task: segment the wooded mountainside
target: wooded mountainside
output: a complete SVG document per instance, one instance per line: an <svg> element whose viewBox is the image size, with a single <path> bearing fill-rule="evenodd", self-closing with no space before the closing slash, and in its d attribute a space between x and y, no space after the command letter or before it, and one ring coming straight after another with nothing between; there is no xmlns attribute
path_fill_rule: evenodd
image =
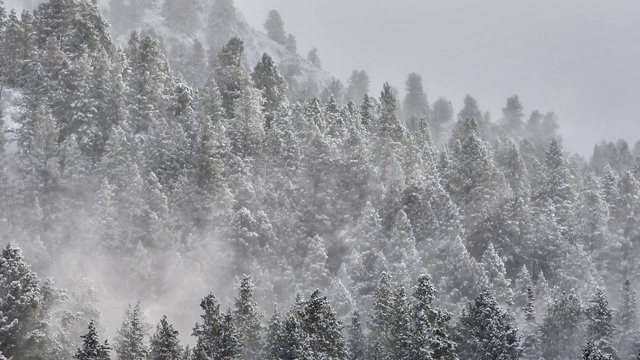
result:
<svg viewBox="0 0 640 360"><path fill-rule="evenodd" d="M370 92L367 73L356 69L345 85L322 71L317 48L303 60L276 10L268 14L264 33L246 27L231 0L145 2L110 0L108 16L118 37L129 39L119 47L94 0L51 0L19 15L0 6L0 78L1 82L0 203L0 359L339 359L635 359L640 350L636 292L640 271L640 144L632 148L623 140L597 144L590 159L564 152L559 131L561 122L553 112L533 111L527 116L517 94L507 99L500 117L492 119L469 94L458 112L445 97L430 103L419 74L408 75L404 99L387 83L380 92ZM264 43L279 54L263 54L248 68L245 44L253 55ZM140 21L156 17L158 28L131 32ZM220 38L239 29L250 38Z"/></svg>

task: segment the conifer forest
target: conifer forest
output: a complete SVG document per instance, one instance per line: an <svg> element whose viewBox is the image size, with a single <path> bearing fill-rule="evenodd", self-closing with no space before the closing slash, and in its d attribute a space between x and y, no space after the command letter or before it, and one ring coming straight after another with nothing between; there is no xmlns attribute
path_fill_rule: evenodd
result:
<svg viewBox="0 0 640 360"><path fill-rule="evenodd" d="M0 6L0 360L434 360L438 359L631 360L640 357L640 322L636 292L640 280L640 143L601 141L587 157L564 150L562 120L550 110L526 112L518 95L507 98L499 115L486 113L470 94L456 110L449 99L426 97L428 79L409 73L402 94L388 83L372 85L365 70L354 70L344 84L323 69L321 48L300 55L294 34L286 32L283 18L275 9L266 15L263 29L252 28L231 0L32 0L20 14L5 3Z"/></svg>

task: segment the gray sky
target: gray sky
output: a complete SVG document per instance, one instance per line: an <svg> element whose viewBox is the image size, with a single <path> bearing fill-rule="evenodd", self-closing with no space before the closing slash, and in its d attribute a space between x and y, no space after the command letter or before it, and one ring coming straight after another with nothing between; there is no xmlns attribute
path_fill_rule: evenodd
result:
<svg viewBox="0 0 640 360"><path fill-rule="evenodd" d="M261 29L269 9L278 9L285 22L285 30L297 36L299 50L303 55L313 46L317 46L324 68L345 82L353 69L365 69L371 78L371 93L378 94L384 80L403 91L406 75L413 71L421 74L431 103L441 95L451 99L457 112L465 94L469 93L477 99L483 111L489 110L494 120L499 118L507 97L518 93L528 115L533 110L554 111L558 114L566 149L591 155L593 145L601 139L614 140L625 138L632 146L640 137L640 115L636 110L640 104L640 0L531 0L439 1L405 0L386 1L372 0L235 0L237 6L253 26Z"/></svg>

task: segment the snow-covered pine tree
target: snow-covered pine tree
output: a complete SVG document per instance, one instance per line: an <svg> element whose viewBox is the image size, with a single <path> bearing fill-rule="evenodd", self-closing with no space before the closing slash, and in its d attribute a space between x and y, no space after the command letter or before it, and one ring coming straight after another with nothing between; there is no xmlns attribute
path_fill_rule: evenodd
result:
<svg viewBox="0 0 640 360"><path fill-rule="evenodd" d="M397 104L396 97L389 83L385 83L380 96L380 108L381 112L379 120L377 122L377 128L379 136L383 139L394 142L400 142L404 135L404 128L400 122L397 115Z"/></svg>
<svg viewBox="0 0 640 360"><path fill-rule="evenodd" d="M246 276L241 280L239 293L235 300L234 316L235 322L235 326L238 331L243 346L242 355L243 360L259 360L263 347L263 342L261 337L262 329L261 320L263 316L259 311L258 307L253 298L254 285L250 276Z"/></svg>
<svg viewBox="0 0 640 360"><path fill-rule="evenodd" d="M106 340L103 344L98 340L98 336L96 328L93 321L91 321L88 326L88 332L80 337L83 339L82 347L78 348L74 356L74 359L79 360L110 360L109 353L111 348Z"/></svg>
<svg viewBox="0 0 640 360"><path fill-rule="evenodd" d="M177 360L184 354L179 340L179 332L169 323L166 315L164 315L156 326L156 332L151 336L149 356L151 360Z"/></svg>
<svg viewBox="0 0 640 360"><path fill-rule="evenodd" d="M637 308L636 292L633 288L630 279L625 279L620 294L619 304L615 315L615 340L616 348L621 359L627 358L631 358L640 351L640 337L639 322Z"/></svg>
<svg viewBox="0 0 640 360"><path fill-rule="evenodd" d="M368 74L363 70L353 70L349 78L345 95L345 102L353 101L355 105L359 106L363 103L365 95L368 95L370 83Z"/></svg>
<svg viewBox="0 0 640 360"><path fill-rule="evenodd" d="M347 342L348 356L348 360L364 360L366 355L366 340L360 321L360 314L355 310L351 316L351 322L349 326L347 326L348 338Z"/></svg>
<svg viewBox="0 0 640 360"><path fill-rule="evenodd" d="M507 99L506 106L502 110L503 117L502 122L502 127L507 135L516 138L520 137L524 128L524 124L523 117L524 119L523 107L519 99L518 95L514 95Z"/></svg>
<svg viewBox="0 0 640 360"><path fill-rule="evenodd" d="M215 62L213 62L213 68L214 78L222 97L222 107L226 119L230 120L236 116L237 108L242 105L242 101L238 100L249 90L250 79L245 73L242 67L242 56L244 49L244 44L242 40L238 38L232 38L220 51Z"/></svg>
<svg viewBox="0 0 640 360"><path fill-rule="evenodd" d="M549 305L546 313L540 325L540 344L542 351L542 357L546 359L555 358L559 359L572 357L579 352L584 340L584 310L580 300L573 289L570 293L565 293L559 298Z"/></svg>
<svg viewBox="0 0 640 360"><path fill-rule="evenodd" d="M149 331L149 327L146 323L143 314L140 299L133 306L129 304L126 310L123 322L121 326L118 330L114 345L115 352L118 354L118 358L122 360L146 360L149 354L149 349L146 340Z"/></svg>
<svg viewBox="0 0 640 360"><path fill-rule="evenodd" d="M393 317L393 290L391 284L391 279L388 273L384 272L380 275L380 279L374 295L373 307L370 318L370 322L368 325L369 330L367 355L369 359L378 360L391 359L392 353L390 346L391 341L390 336Z"/></svg>
<svg viewBox="0 0 640 360"><path fill-rule="evenodd" d="M452 318L451 314L445 310L437 308L435 302L435 297L436 291L432 284L429 276L425 274L418 277L417 283L413 288L411 306L411 315L412 323L411 328L412 338L411 345L413 358L422 359L430 359L456 360L456 344L450 337L450 322Z"/></svg>
<svg viewBox="0 0 640 360"><path fill-rule="evenodd" d="M512 323L507 313L500 307L490 291L486 289L472 301L462 313L454 331L454 339L457 343L457 355L462 359L486 358L505 359L519 359L522 351L521 346L521 340L516 325Z"/></svg>
<svg viewBox="0 0 640 360"><path fill-rule="evenodd" d="M505 303L512 294L510 287L510 281L507 277L505 266L502 260L491 243L490 243L482 258L482 263L484 266L485 271L489 280L490 285L496 299L500 303Z"/></svg>
<svg viewBox="0 0 640 360"><path fill-rule="evenodd" d="M404 120L407 125L408 130L415 131L417 130L418 126L417 120L423 117L431 118L431 109L422 82L422 78L419 74L411 73L407 78L405 85L406 94L404 99L402 108L403 112Z"/></svg>
<svg viewBox="0 0 640 360"><path fill-rule="evenodd" d="M57 306L61 294L54 288L50 282L41 283L37 275L24 260L21 250L8 243L0 255L0 300L0 352L9 359L20 357L27 358L52 357L56 356L50 324L52 307Z"/></svg>
<svg viewBox="0 0 640 360"><path fill-rule="evenodd" d="M309 349L311 353L318 358L341 360L347 360L347 350L344 338L342 332L343 326L337 315L329 303L326 297L321 294L319 290L315 290L311 295L309 300L305 301L300 313L302 329L309 340Z"/></svg>
<svg viewBox="0 0 640 360"><path fill-rule="evenodd" d="M280 73L275 65L273 60L269 55L264 53L261 61L257 64L252 74L252 79L255 87L262 91L262 95L263 103L262 108L265 118L265 126L267 129L271 128L271 124L275 116L285 116L288 108L288 103L286 95L288 90L286 81Z"/></svg>
<svg viewBox="0 0 640 360"><path fill-rule="evenodd" d="M585 309L585 313L587 322L587 330L586 334L588 339L593 342L594 347L609 355L615 358L619 357L613 343L613 338L615 331L615 327L613 321L613 312L609 307L607 298L603 288L598 288L595 293L589 301L590 305Z"/></svg>
<svg viewBox="0 0 640 360"><path fill-rule="evenodd" d="M414 340L411 327L411 315L409 306L404 287L401 283L393 293L391 320L389 331L389 350L392 359L405 360L413 359L412 345Z"/></svg>
<svg viewBox="0 0 640 360"><path fill-rule="evenodd" d="M268 14L267 20L264 24L264 27L267 33L267 36L278 43L282 45L287 45L287 38L286 34L284 30L284 22L281 17L277 10L271 10Z"/></svg>
<svg viewBox="0 0 640 360"><path fill-rule="evenodd" d="M390 264L390 274L395 283L407 285L410 284L414 277L421 269L420 261L416 247L416 242L411 225L404 211L400 210L396 217L395 223L392 229L387 258Z"/></svg>
<svg viewBox="0 0 640 360"><path fill-rule="evenodd" d="M593 340L588 339L585 345L582 350L582 360L613 360L614 358L612 355L602 351L596 346Z"/></svg>
<svg viewBox="0 0 640 360"><path fill-rule="evenodd" d="M233 318L230 312L227 314L220 313L220 305L214 295L210 292L202 301L200 306L204 312L201 316L202 323L197 323L195 327L192 335L197 338L197 342L194 348L193 360L238 360L242 358L242 343L233 323Z"/></svg>

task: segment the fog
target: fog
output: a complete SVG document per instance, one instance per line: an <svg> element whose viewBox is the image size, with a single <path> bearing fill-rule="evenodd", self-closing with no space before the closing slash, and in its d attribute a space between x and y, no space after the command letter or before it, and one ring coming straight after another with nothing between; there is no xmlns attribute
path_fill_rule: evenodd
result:
<svg viewBox="0 0 640 360"><path fill-rule="evenodd" d="M305 54L313 46L317 46L325 69L345 81L353 69L365 69L371 78L372 90L378 90L385 80L402 90L408 73L416 72L422 75L430 102L444 95L459 109L466 92L476 97L482 109L490 111L494 119L499 118L506 98L514 94L519 94L527 113L536 109L556 112L560 119L561 132L567 149L588 156L592 154L594 144L604 138L610 140L624 138L632 144L640 130L637 112L637 98L640 93L640 72L637 67L640 59L640 23L637 19L640 3L632 0L618 0L613 2L573 0L561 1L524 1L494 0L480 2L464 1L445 1L295 0L236 0L236 5L254 27L261 28L269 10L276 9L282 14L286 30L296 35L301 53Z"/></svg>
<svg viewBox="0 0 640 360"><path fill-rule="evenodd" d="M630 0L613 6L594 1L549 2L489 0L477 6L458 2L257 0L7 0L6 6L39 10L0 22L0 358L72 358L90 321L96 320L101 339L109 338L118 360L139 360L124 351L127 340L121 334L138 329L135 346L155 360L164 341L152 341L143 323L155 324L164 313L179 331L182 344L196 345L195 353L173 348L187 360L209 360L227 351L234 359L332 358L342 360L359 345L370 359L383 345L386 358L402 358L398 349L424 350L423 343L449 342L449 358L478 358L485 355L477 345L503 336L472 327L488 318L472 319L474 314L490 314L499 334L522 334L522 345L530 341L526 359L575 357L599 339L616 345L603 351L629 359L640 351L640 317L637 316L636 290L640 279L640 122L635 121L635 95L639 94L640 24L633 17L640 6ZM501 351L517 359L520 338L512 335ZM41 322L51 323L38 347L28 342ZM139 300L146 319L140 322L125 307ZM308 356L277 353L290 348L310 349ZM404 338L387 330L416 335L411 344L394 342ZM222 326L199 333L198 321ZM321 349L321 336L337 341ZM424 314L438 314L436 321L420 319ZM27 297L36 314L20 302ZM208 345L228 342L228 350Z"/></svg>

